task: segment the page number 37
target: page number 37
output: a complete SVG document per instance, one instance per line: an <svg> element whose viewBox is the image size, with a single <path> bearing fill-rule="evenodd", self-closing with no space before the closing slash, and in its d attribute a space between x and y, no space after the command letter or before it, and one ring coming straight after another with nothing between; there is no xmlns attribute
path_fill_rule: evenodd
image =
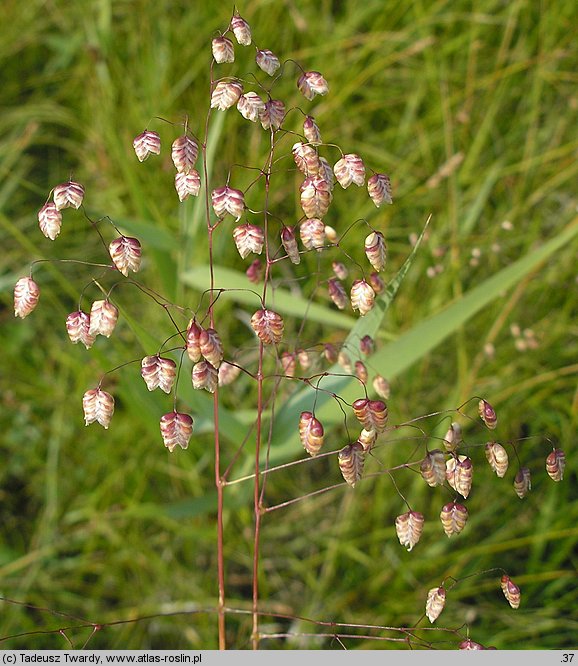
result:
<svg viewBox="0 0 578 666"><path fill-rule="evenodd" d="M562 656L561 663L570 663L573 661L574 653L563 653Z"/></svg>

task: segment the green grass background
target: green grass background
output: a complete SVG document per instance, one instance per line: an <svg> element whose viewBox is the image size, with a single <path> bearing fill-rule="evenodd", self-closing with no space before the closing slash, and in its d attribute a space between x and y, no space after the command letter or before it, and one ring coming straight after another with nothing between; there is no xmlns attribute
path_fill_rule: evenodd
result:
<svg viewBox="0 0 578 666"><path fill-rule="evenodd" d="M337 192L326 221L340 232L362 217L385 234L389 250L388 279L393 277L411 251L409 235L420 233L429 214L432 224L390 308L367 321L379 343L371 367L391 379L390 419L393 424L459 406L474 395L487 397L499 413L498 440L518 442L519 456L533 470L533 491L521 502L513 492L514 460L505 480L492 476L481 449L488 437L476 420L476 400L465 408L464 425L475 472L466 530L448 541L437 518L450 493L430 489L409 469L394 474L398 488L427 521L421 542L408 554L398 543L392 521L406 508L383 468L419 458L426 440L405 429L383 440L366 467L371 475L353 490L342 487L274 512L264 518L262 568L262 610L328 621L412 627L422 616L427 590L449 576L460 578L502 566L522 588L521 609L513 612L500 594L498 573L469 577L452 588L438 626L455 629L467 621L473 640L505 649L575 647L578 628L576 453L578 345L576 264L578 116L576 32L578 13L574 1L328 2L255 0L239 7L260 46L326 75L330 95L306 103L293 87L298 71L289 63L275 94L315 115L325 141L362 155L369 167L391 174L395 203L377 211L362 190ZM86 0L75 3L6 0L0 34L0 136L1 340L0 595L35 607L4 602L0 614L0 646L7 648L70 648L59 627L76 648L92 636L85 623L112 623L89 640L92 648L216 648L216 616L199 611L216 605L214 490L210 403L181 380L180 394L195 416L195 434L187 452L166 453L158 433L158 417L171 408L170 399L146 392L136 362L111 375L107 385L118 401L110 430L83 426L81 397L108 369L153 352L174 331L164 312L135 288L124 284L114 292L123 315L111 340L99 340L90 352L69 343L63 323L95 271L79 264L45 264L34 273L42 289L41 304L25 322L13 319L12 288L34 259L63 257L105 262L103 248L80 212L65 210L62 235L52 244L38 230L36 214L51 188L72 175L87 187L86 208L93 220L106 215L143 242L145 261L140 279L172 301L196 310L206 277L207 248L202 216L192 202L177 204L169 153L139 165L131 148L132 138L146 126L159 131L166 148L178 131L155 116L180 123L187 113L194 132L201 134L207 109L211 38L227 26L230 9L204 3ZM250 608L252 509L248 484L228 488L225 529L228 606ZM232 111L213 117L212 183L223 184L231 164L262 165L268 136ZM280 267L278 309L298 308L311 297L323 309L310 315L296 345L343 340L355 319L332 315L314 277L298 281ZM340 481L334 456L271 475L266 500L273 504ZM257 299L231 291L216 308L227 352L253 363L247 317ZM223 445L229 462L251 423L254 387L243 377L224 397ZM281 390L271 456L280 463L302 458L293 419L304 395ZM275 181L272 206L289 224L296 211L298 179L288 171ZM236 285L248 263L240 261L225 226L216 241L217 263ZM554 485L543 469L551 443L567 451L565 482ZM250 647L250 619L242 614L228 616L229 646ZM328 451L349 441L335 404L327 400ZM339 647L336 642L306 637L263 641L263 648ZM264 619L271 632L331 632L306 622ZM342 245L363 266L364 225L356 225ZM533 329L539 348L519 352L510 325ZM221 72L251 73L252 49L237 47L238 63ZM455 647L456 635L442 631L417 634L441 647ZM399 648L398 643L347 638L347 648ZM420 422L428 436L441 436L448 422L436 416ZM237 166L231 170L231 185L245 187L253 175ZM299 132L301 114L292 112L286 127ZM242 453L240 472L252 456L249 442ZM313 276L318 261L309 255L303 263ZM344 382L338 386L349 399L360 397ZM300 322L288 317L288 334L297 332ZM89 286L84 307L99 292ZM443 167L453 157L454 169L443 175Z"/></svg>

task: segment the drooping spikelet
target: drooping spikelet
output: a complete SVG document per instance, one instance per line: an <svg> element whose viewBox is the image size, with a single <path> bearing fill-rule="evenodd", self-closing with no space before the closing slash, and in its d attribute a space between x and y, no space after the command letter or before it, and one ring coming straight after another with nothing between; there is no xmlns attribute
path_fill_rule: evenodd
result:
<svg viewBox="0 0 578 666"><path fill-rule="evenodd" d="M519 608L521 597L520 588L516 585L513 582L508 575L504 574L501 578L501 588L503 592L505 597L513 609Z"/></svg>
<svg viewBox="0 0 578 666"><path fill-rule="evenodd" d="M388 416L388 410L386 404L382 401L377 400L373 401L366 398L355 400L352 406L355 416L366 429L371 429L375 430L379 433L383 432L386 428Z"/></svg>
<svg viewBox="0 0 578 666"><path fill-rule="evenodd" d="M531 489L531 474L529 468L525 467L521 467L517 473L514 480L514 489L516 493L520 499L524 498Z"/></svg>
<svg viewBox="0 0 578 666"><path fill-rule="evenodd" d="M464 528L468 518L468 513L467 508L463 505L455 502L451 502L444 505L440 514L440 518L444 531L448 537L461 532Z"/></svg>
<svg viewBox="0 0 578 666"><path fill-rule="evenodd" d="M261 227L247 223L234 228L233 233L233 239L240 255L244 259L249 253L261 254L264 244L264 232Z"/></svg>
<svg viewBox="0 0 578 666"><path fill-rule="evenodd" d="M426 615L431 623L434 623L444 609L446 598L446 592L445 588L440 586L432 588L428 592L426 603Z"/></svg>
<svg viewBox="0 0 578 666"><path fill-rule="evenodd" d="M375 350L375 343L373 338L369 335L365 335L360 339L359 346L360 350L365 356L372 354Z"/></svg>
<svg viewBox="0 0 578 666"><path fill-rule="evenodd" d="M75 344L81 341L88 350L95 343L96 335L90 335L90 315L80 310L69 314L66 321L66 328L71 342Z"/></svg>
<svg viewBox="0 0 578 666"><path fill-rule="evenodd" d="M251 326L261 341L265 344L278 344L281 340L283 336L284 325L283 318L276 312L266 309L260 309L254 313L251 319Z"/></svg>
<svg viewBox="0 0 578 666"><path fill-rule="evenodd" d="M305 411L301 413L299 421L299 434L302 445L311 456L315 456L320 450L323 444L324 434L324 430L320 421L314 417L313 412Z"/></svg>
<svg viewBox="0 0 578 666"><path fill-rule="evenodd" d="M53 201L46 202L38 213L38 220L40 229L45 236L51 240L55 240L60 233L62 221L62 214Z"/></svg>
<svg viewBox="0 0 578 666"><path fill-rule="evenodd" d="M210 107L223 111L235 105L243 92L243 87L238 81L219 81L216 85L212 93Z"/></svg>
<svg viewBox="0 0 578 666"><path fill-rule="evenodd" d="M255 59L259 68L270 76L273 76L280 67L280 62L277 56L271 51L267 49L258 50Z"/></svg>
<svg viewBox="0 0 578 666"><path fill-rule="evenodd" d="M391 194L392 192L390 179L386 174L376 173L368 179L367 187L369 195L378 209L383 203L391 204L393 203Z"/></svg>
<svg viewBox="0 0 578 666"><path fill-rule="evenodd" d="M378 231L377 232L373 232L366 237L365 242L365 252L369 261L375 270L379 272L384 268L386 260L386 246L383 234Z"/></svg>
<svg viewBox="0 0 578 666"><path fill-rule="evenodd" d="M220 337L216 330L212 328L208 328L201 331L199 338L199 344L201 355L215 368L219 368L220 365L223 358L223 345Z"/></svg>
<svg viewBox="0 0 578 666"><path fill-rule="evenodd" d="M322 75L316 71L309 71L303 73L298 80L297 87L307 100L312 100L317 95L325 95L328 91L328 84Z"/></svg>
<svg viewBox="0 0 578 666"><path fill-rule="evenodd" d="M342 448L338 454L338 463L344 479L353 488L362 476L365 456L365 452L361 443L357 441Z"/></svg>
<svg viewBox="0 0 578 666"><path fill-rule="evenodd" d="M358 379L364 384L366 384L368 380L368 373L367 369L365 365L362 361L358 360L359 361L355 361L354 368L355 374Z"/></svg>
<svg viewBox="0 0 578 666"><path fill-rule="evenodd" d="M365 181L365 167L361 158L356 154L346 154L335 164L333 170L336 178L340 185L345 189L352 183L358 186L363 186Z"/></svg>
<svg viewBox="0 0 578 666"><path fill-rule="evenodd" d="M284 226L280 233L282 244L290 260L294 264L299 264L301 260L294 230L293 228Z"/></svg>
<svg viewBox="0 0 578 666"><path fill-rule="evenodd" d="M319 157L315 148L307 144L300 142L298 142L293 145L292 150L294 161L298 169L307 177L308 177L318 174L320 168Z"/></svg>
<svg viewBox="0 0 578 666"><path fill-rule="evenodd" d="M260 119L261 115L265 110L265 104L258 94L252 91L250 91L241 95L237 103L237 108L238 110L244 118L252 122L256 122Z"/></svg>
<svg viewBox="0 0 578 666"><path fill-rule="evenodd" d="M546 457L546 470L551 479L557 482L562 481L564 473L566 459L564 451L560 449L555 449Z"/></svg>
<svg viewBox="0 0 578 666"><path fill-rule="evenodd" d="M264 278L265 271L265 267L263 263L260 259L255 259L246 270L245 273L250 282L254 284L258 284L262 282Z"/></svg>
<svg viewBox="0 0 578 666"><path fill-rule="evenodd" d="M473 473L473 468L471 459L462 455L463 456L451 457L446 463L446 478L451 487L465 498L467 498L471 489Z"/></svg>
<svg viewBox="0 0 578 666"><path fill-rule="evenodd" d="M36 282L31 277L22 277L16 283L13 296L14 302L14 313L16 317L24 318L30 314L36 307L38 303L40 295L40 290Z"/></svg>
<svg viewBox="0 0 578 666"><path fill-rule="evenodd" d="M396 517L395 522L396 533L402 546L406 547L410 552L419 541L423 530L424 520L424 516L420 512L409 511Z"/></svg>
<svg viewBox="0 0 578 666"><path fill-rule="evenodd" d="M366 453L373 448L377 439L378 434L376 430L372 429L368 429L364 428L359 435L358 440L362 445Z"/></svg>
<svg viewBox="0 0 578 666"><path fill-rule="evenodd" d="M316 123L314 117L307 115L304 121L303 126L303 132L309 143L314 144L318 144L322 142L319 128Z"/></svg>
<svg viewBox="0 0 578 666"><path fill-rule="evenodd" d="M91 307L89 333L90 336L102 335L108 338L112 333L116 325L118 318L118 310L115 305L111 303L108 299L94 301Z"/></svg>
<svg viewBox="0 0 578 666"><path fill-rule="evenodd" d="M138 272L140 268L142 257L142 249L140 243L137 238L122 236L113 240L109 246L109 253L113 262L120 273L122 273L125 277L128 276L129 270L133 272Z"/></svg>
<svg viewBox="0 0 578 666"><path fill-rule="evenodd" d="M192 383L194 389L204 389L210 393L214 393L218 385L218 371L211 363L205 360L202 360L195 364L192 369Z"/></svg>
<svg viewBox="0 0 578 666"><path fill-rule="evenodd" d="M339 309L343 310L347 306L348 302L347 294L341 282L336 278L329 278L328 283L328 292L330 297L333 302Z"/></svg>
<svg viewBox="0 0 578 666"><path fill-rule="evenodd" d="M279 130L285 117L285 104L280 100L270 100L265 103L265 109L261 115L260 119L263 129Z"/></svg>
<svg viewBox="0 0 578 666"><path fill-rule="evenodd" d="M234 34L237 41L240 45L247 46L251 44L252 38L250 26L240 15L236 14L231 18L230 27Z"/></svg>
<svg viewBox="0 0 578 666"><path fill-rule="evenodd" d="M175 175L175 188L180 201L182 202L190 196L198 196L200 191L201 184L200 175L195 169L192 169L188 172L177 172Z"/></svg>
<svg viewBox="0 0 578 666"><path fill-rule="evenodd" d="M479 412L480 417L488 428L489 429L495 429L497 424L497 417L495 411L491 405L485 400L481 399L478 406Z"/></svg>
<svg viewBox="0 0 578 666"><path fill-rule="evenodd" d="M307 178L302 184L300 188L301 193L300 198L301 206L305 214L309 218L323 218L326 214L332 199L332 195L330 186L325 179L319 176L312 176Z"/></svg>
<svg viewBox="0 0 578 666"><path fill-rule="evenodd" d="M183 449L187 449L193 429L193 419L187 414L174 411L163 415L160 420L160 429L162 438L165 446L172 452L178 445Z"/></svg>
<svg viewBox="0 0 578 666"><path fill-rule="evenodd" d="M55 187L53 193L54 204L59 211L65 208L70 207L79 208L83 200L85 192L84 187L79 183L73 181L69 181Z"/></svg>
<svg viewBox="0 0 578 666"><path fill-rule="evenodd" d="M218 37L213 39L211 44L213 56L217 64L227 63L231 63L235 61L234 46L231 40L223 36Z"/></svg>
<svg viewBox="0 0 578 666"><path fill-rule="evenodd" d="M83 396L83 407L85 423L86 426L96 421L106 429L108 429L114 410L115 401L112 395L98 388L86 391Z"/></svg>
<svg viewBox="0 0 578 666"><path fill-rule="evenodd" d="M201 357L200 338L203 329L193 318L189 323L187 330L186 341L186 349L188 356L193 363L195 363L199 361Z"/></svg>
<svg viewBox="0 0 578 666"><path fill-rule="evenodd" d="M214 189L211 194L212 205L216 215L221 219L227 212L239 220L245 208L244 195L242 191L226 186Z"/></svg>
<svg viewBox="0 0 578 666"><path fill-rule="evenodd" d="M300 224L300 237L304 247L308 249L315 249L320 250L325 245L325 226L321 220L316 218L311 218L304 221Z"/></svg>
<svg viewBox="0 0 578 666"><path fill-rule="evenodd" d="M389 383L385 378L378 374L374 377L372 385L377 395L385 400L389 400L391 393L391 387Z"/></svg>
<svg viewBox="0 0 578 666"><path fill-rule="evenodd" d="M352 307L355 310L359 310L360 315L365 315L374 307L375 301L375 293L372 287L364 280L355 280L352 286L350 295Z"/></svg>
<svg viewBox="0 0 578 666"><path fill-rule="evenodd" d="M146 384L149 391L159 388L167 394L171 392L176 376L176 364L173 360L156 355L144 357L141 362L141 374Z"/></svg>
<svg viewBox="0 0 578 666"><path fill-rule="evenodd" d="M240 367L226 361L222 361L218 369L218 386L225 386L229 385L234 382L239 375L241 371Z"/></svg>
<svg viewBox="0 0 578 666"><path fill-rule="evenodd" d="M455 422L450 424L450 426L444 438L443 442L445 447L447 451L453 452L458 448L462 441L462 429L459 423Z"/></svg>
<svg viewBox="0 0 578 666"><path fill-rule="evenodd" d="M430 487L434 487L439 485L443 485L446 479L446 466L445 457L442 451L436 449L428 452L420 464L420 471L423 478Z"/></svg>
<svg viewBox="0 0 578 666"><path fill-rule="evenodd" d="M296 355L289 352L283 352L280 356L281 363L285 376L291 378L295 377L297 362Z"/></svg>
<svg viewBox="0 0 578 666"><path fill-rule="evenodd" d="M156 132L145 129L142 133L137 136L133 141L133 147L139 161L142 162L151 154L159 155L161 148L161 142L159 134Z"/></svg>
<svg viewBox="0 0 578 666"><path fill-rule="evenodd" d="M466 650L470 651L475 650L484 650L485 648L480 643L474 642L469 638L459 643L458 648L460 650Z"/></svg>
<svg viewBox="0 0 578 666"><path fill-rule="evenodd" d="M177 172L187 174L193 170L198 154L198 145L196 141L186 133L176 139L173 143L171 149L171 156Z"/></svg>
<svg viewBox="0 0 578 666"><path fill-rule="evenodd" d="M508 455L504 447L500 444L496 442L488 442L485 447L485 453L489 464L498 477L503 478L507 471L509 463Z"/></svg>

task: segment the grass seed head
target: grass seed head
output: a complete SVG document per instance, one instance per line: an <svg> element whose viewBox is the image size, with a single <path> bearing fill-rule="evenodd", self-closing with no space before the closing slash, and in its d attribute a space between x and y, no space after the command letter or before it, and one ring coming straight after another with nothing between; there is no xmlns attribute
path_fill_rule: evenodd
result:
<svg viewBox="0 0 578 666"><path fill-rule="evenodd" d="M361 443L357 441L346 446L339 451L338 456L338 462L343 478L353 488L360 479L362 475L365 457L365 452Z"/></svg>
<svg viewBox="0 0 578 666"><path fill-rule="evenodd" d="M443 485L446 479L446 464L445 457L442 451L436 449L428 452L420 464L420 471L423 478L430 487L434 487L439 485Z"/></svg>
<svg viewBox="0 0 578 666"><path fill-rule="evenodd" d="M219 36L221 37L213 38L211 46L213 56L217 64L230 63L234 62L235 58L234 47L233 42L224 36Z"/></svg>
<svg viewBox="0 0 578 666"><path fill-rule="evenodd" d="M273 76L280 67L280 62L277 56L271 51L267 49L259 50L258 49L255 60L259 68L270 76Z"/></svg>
<svg viewBox="0 0 578 666"><path fill-rule="evenodd" d="M322 142L320 131L313 117L309 115L307 115L304 121L303 126L303 131L306 138L309 143L314 144L318 144Z"/></svg>
<svg viewBox="0 0 578 666"><path fill-rule="evenodd" d="M377 232L373 232L366 237L365 242L365 252L368 259L374 269L378 272L384 268L386 261L386 246L383 234L378 231Z"/></svg>
<svg viewBox="0 0 578 666"><path fill-rule="evenodd" d="M465 527L468 517L468 512L465 506L454 501L444 505L440 514L440 518L444 531L448 537L461 532Z"/></svg>
<svg viewBox="0 0 578 666"><path fill-rule="evenodd" d="M160 429L162 438L165 446L171 453L178 445L183 449L187 449L193 429L193 418L187 414L174 411L163 415L160 420Z"/></svg>
<svg viewBox="0 0 578 666"><path fill-rule="evenodd" d="M364 280L357 280L353 282L350 295L352 308L359 311L360 315L363 316L373 309L375 302L375 292L371 286Z"/></svg>
<svg viewBox="0 0 578 666"><path fill-rule="evenodd" d="M422 534L424 522L424 516L420 512L409 511L396 517L395 522L396 532L401 545L407 548L410 552L419 541Z"/></svg>
<svg viewBox="0 0 578 666"><path fill-rule="evenodd" d="M55 187L53 193L54 204L59 211L68 207L79 208L83 201L85 191L83 186L79 183L73 181L69 181Z"/></svg>
<svg viewBox="0 0 578 666"><path fill-rule="evenodd" d="M200 337L203 330L201 326L193 319L189 323L187 330L186 341L186 349L189 359L194 363L198 362L201 358Z"/></svg>
<svg viewBox="0 0 578 666"><path fill-rule="evenodd" d="M178 171L175 175L175 188L180 201L181 203L190 196L198 196L200 191L201 184L200 175L195 169L191 169L188 173Z"/></svg>
<svg viewBox="0 0 578 666"><path fill-rule="evenodd" d="M297 82L297 87L306 99L310 101L317 95L323 95L327 94L329 90L327 82L319 72L315 71L309 71L303 73L299 78Z"/></svg>
<svg viewBox="0 0 578 666"><path fill-rule="evenodd" d="M368 179L367 186L369 195L378 209L383 203L392 204L392 192L390 179L386 174L376 173Z"/></svg>
<svg viewBox="0 0 578 666"><path fill-rule="evenodd" d="M560 449L555 449L546 457L546 470L551 479L557 482L562 481L564 473L566 459L564 451Z"/></svg>
<svg viewBox="0 0 578 666"><path fill-rule="evenodd" d="M324 430L320 421L310 412L306 411L301 413L299 421L299 434L301 442L306 451L312 456L317 455L322 447L324 438Z"/></svg>
<svg viewBox="0 0 578 666"><path fill-rule="evenodd" d="M249 24L239 15L237 14L232 17L230 24L230 28L233 32L237 41L240 45L247 46L251 45L252 39L251 30Z"/></svg>
<svg viewBox="0 0 578 666"><path fill-rule="evenodd" d="M107 299L94 301L91 307L89 331L90 336L102 335L109 338L113 331L118 320L118 310L114 304Z"/></svg>
<svg viewBox="0 0 578 666"><path fill-rule="evenodd" d="M445 588L440 586L432 588L428 592L426 603L426 615L431 623L433 624L445 607L446 593Z"/></svg>
<svg viewBox="0 0 578 666"><path fill-rule="evenodd" d="M237 103L237 109L245 119L255 123L260 119L261 115L265 110L265 104L258 94L252 91L250 91L241 95Z"/></svg>
<svg viewBox="0 0 578 666"><path fill-rule="evenodd" d="M199 344L201 355L215 368L219 368L220 365L223 358L223 345L220 337L216 330L212 328L208 328L201 331L199 338Z"/></svg>
<svg viewBox="0 0 578 666"><path fill-rule="evenodd" d="M478 405L479 413L480 417L488 428L492 430L496 428L497 424L497 416L495 411L491 405L485 400L481 399Z"/></svg>
<svg viewBox="0 0 578 666"><path fill-rule="evenodd" d="M76 311L69 314L66 320L66 324L67 332L72 343L82 342L87 349L91 348L95 341L97 335L90 335L90 315L82 311Z"/></svg>
<svg viewBox="0 0 578 666"><path fill-rule="evenodd" d="M489 464L498 477L503 478L507 471L509 463L508 455L504 447L500 444L496 442L488 442L485 447L485 453Z"/></svg>
<svg viewBox="0 0 578 666"><path fill-rule="evenodd" d="M521 597L520 588L516 585L513 582L508 575L504 574L501 578L501 588L503 592L505 597L513 609L519 608Z"/></svg>
<svg viewBox="0 0 578 666"><path fill-rule="evenodd" d="M142 249L141 244L137 238L121 236L110 243L109 248L109 253L113 262L118 270L127 278L129 271L138 272L141 266L142 254Z"/></svg>
<svg viewBox="0 0 578 666"><path fill-rule="evenodd" d="M142 133L137 136L133 141L133 147L139 161L142 162L148 158L152 154L159 155L161 150L161 142L159 134L156 132L145 129Z"/></svg>
<svg viewBox="0 0 578 666"><path fill-rule="evenodd" d="M198 156L198 144L193 138L186 134L176 138L171 147L171 158L178 173L188 173L193 169Z"/></svg>
<svg viewBox="0 0 578 666"><path fill-rule="evenodd" d="M243 92L243 86L237 81L219 81L216 85L212 93L210 107L215 108L219 110L224 111L237 104L240 97Z"/></svg>
<svg viewBox="0 0 578 666"><path fill-rule="evenodd" d="M38 211L38 220L40 229L45 236L51 240L55 240L60 233L62 221L62 214L56 205L53 201L49 201Z"/></svg>
<svg viewBox="0 0 578 666"><path fill-rule="evenodd" d="M284 322L282 316L272 310L262 309L255 312L251 319L251 326L261 341L265 344L277 344L282 340L284 328Z"/></svg>
<svg viewBox="0 0 578 666"><path fill-rule="evenodd" d="M209 361L204 360L196 363L192 369L192 380L193 388L199 390L204 389L210 393L214 393L218 385L218 371Z"/></svg>
<svg viewBox="0 0 578 666"><path fill-rule="evenodd" d="M112 395L98 388L86 391L83 396L83 407L85 423L86 426L96 421L106 429L108 429L114 410L115 401Z"/></svg>
<svg viewBox="0 0 578 666"><path fill-rule="evenodd" d="M176 363L170 359L161 357L157 355L143 357L141 364L141 374L146 384L149 391L159 388L167 394L171 392L176 376Z"/></svg>
<svg viewBox="0 0 578 666"><path fill-rule="evenodd" d="M531 489L531 474L529 468L525 467L521 467L517 473L514 480L514 489L517 495L521 499L523 499Z"/></svg>
<svg viewBox="0 0 578 666"><path fill-rule="evenodd" d="M14 313L16 317L24 318L30 314L36 307L38 303L40 295L40 289L36 282L31 277L22 277L17 282L14 289L13 299L14 307Z"/></svg>

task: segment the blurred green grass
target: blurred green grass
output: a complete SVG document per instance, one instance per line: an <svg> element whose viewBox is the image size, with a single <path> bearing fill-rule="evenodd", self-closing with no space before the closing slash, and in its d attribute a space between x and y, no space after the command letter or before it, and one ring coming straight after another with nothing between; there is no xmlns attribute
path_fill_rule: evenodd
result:
<svg viewBox="0 0 578 666"><path fill-rule="evenodd" d="M69 344L63 323L93 271L77 265L44 264L38 271L42 303L25 323L12 318L11 289L33 259L65 257L102 261L102 248L80 213L66 211L62 236L53 245L38 232L36 214L51 187L73 175L87 187L86 206L93 219L108 214L120 227L143 238L145 258L142 280L170 299L196 309L200 295L180 278L206 261L206 241L195 203L177 204L169 156L138 164L130 147L133 136L147 126L159 131L167 146L175 130L154 117L180 122L188 113L193 131L201 133L208 97L209 40L228 23L228 10L200 3L86 0L75 4L7 1L0 43L4 87L0 101L0 213L2 310L1 441L5 462L0 473L0 594L99 623L158 616L105 628L91 639L90 647L216 647L216 618L196 611L216 605L212 451L205 401L181 382L184 402L195 400L196 434L187 453L167 455L158 436L158 418L170 405L141 385L138 362L111 376L118 407L110 431L82 425L81 395L108 370L152 351L144 332L160 342L174 332L163 311L128 284L114 291L125 314L113 339L99 340L90 353ZM262 2L238 7L252 25L256 44L325 74L331 94L310 106L325 140L362 155L371 167L391 173L395 205L378 211L360 191L337 192L327 222L340 231L364 216L387 236L392 277L410 251L409 239L432 213L428 241L422 246L379 332L381 345L399 339L492 276L562 234L577 216L576 6L573 2L450 2ZM424 537L410 554L399 546L392 523L406 509L386 475L370 477L352 492L342 488L270 514L263 525L263 609L332 621L411 627L421 616L427 590L449 575L457 578L501 566L522 586L522 607L513 613L500 595L496 574L469 578L452 589L439 626L457 627L467 620L473 640L505 649L570 647L575 644L577 501L576 490L577 362L576 240L571 240L543 265L487 304L454 334L392 380L391 423L458 406L475 394L487 397L499 412L501 440L525 439L517 448L535 477L530 497L519 502L508 480L494 479L479 448L473 448L475 478L465 533L447 541L436 515L446 498L406 470L394 478L414 508L427 514ZM252 509L237 485L228 490L226 537L229 607L249 608ZM224 183L231 163L260 164L267 149L266 136L229 112L215 128L214 183ZM324 458L270 477L267 500L270 505L340 480L334 459ZM4 602L0 622L0 638L77 624L53 615ZM251 403L251 384L243 379L224 403L231 414L224 454L230 460ZM239 302L221 300L217 310L230 348L247 346L248 332ZM406 432L379 447L367 472L406 461L416 443ZM552 484L543 471L548 439L566 450L569 465L564 483ZM69 647L59 634L26 635L1 642L5 648ZM297 179L281 178L271 203L278 215L292 215ZM299 340L304 347L345 335L311 320ZM228 619L230 646L249 647L250 624L244 615ZM225 233L217 241L218 262L236 271L245 269ZM509 326L534 330L539 349L519 352ZM357 225L342 246L360 258L363 228ZM312 631L308 623L270 622L272 631ZM331 646L331 643L264 641L268 648ZM315 285L293 282L288 272L283 286L309 298ZM290 65L278 93L297 102ZM398 644L357 640L346 645L378 650ZM238 72L249 72L252 52L239 50ZM66 633L77 647L90 636L90 628ZM234 167L230 181L245 186L252 176ZM482 428L468 429L468 444L484 444ZM345 431L336 431L330 449L342 447ZM293 112L287 124L298 132L301 114ZM439 436L439 417L423 427ZM306 257L311 274L317 262Z"/></svg>

